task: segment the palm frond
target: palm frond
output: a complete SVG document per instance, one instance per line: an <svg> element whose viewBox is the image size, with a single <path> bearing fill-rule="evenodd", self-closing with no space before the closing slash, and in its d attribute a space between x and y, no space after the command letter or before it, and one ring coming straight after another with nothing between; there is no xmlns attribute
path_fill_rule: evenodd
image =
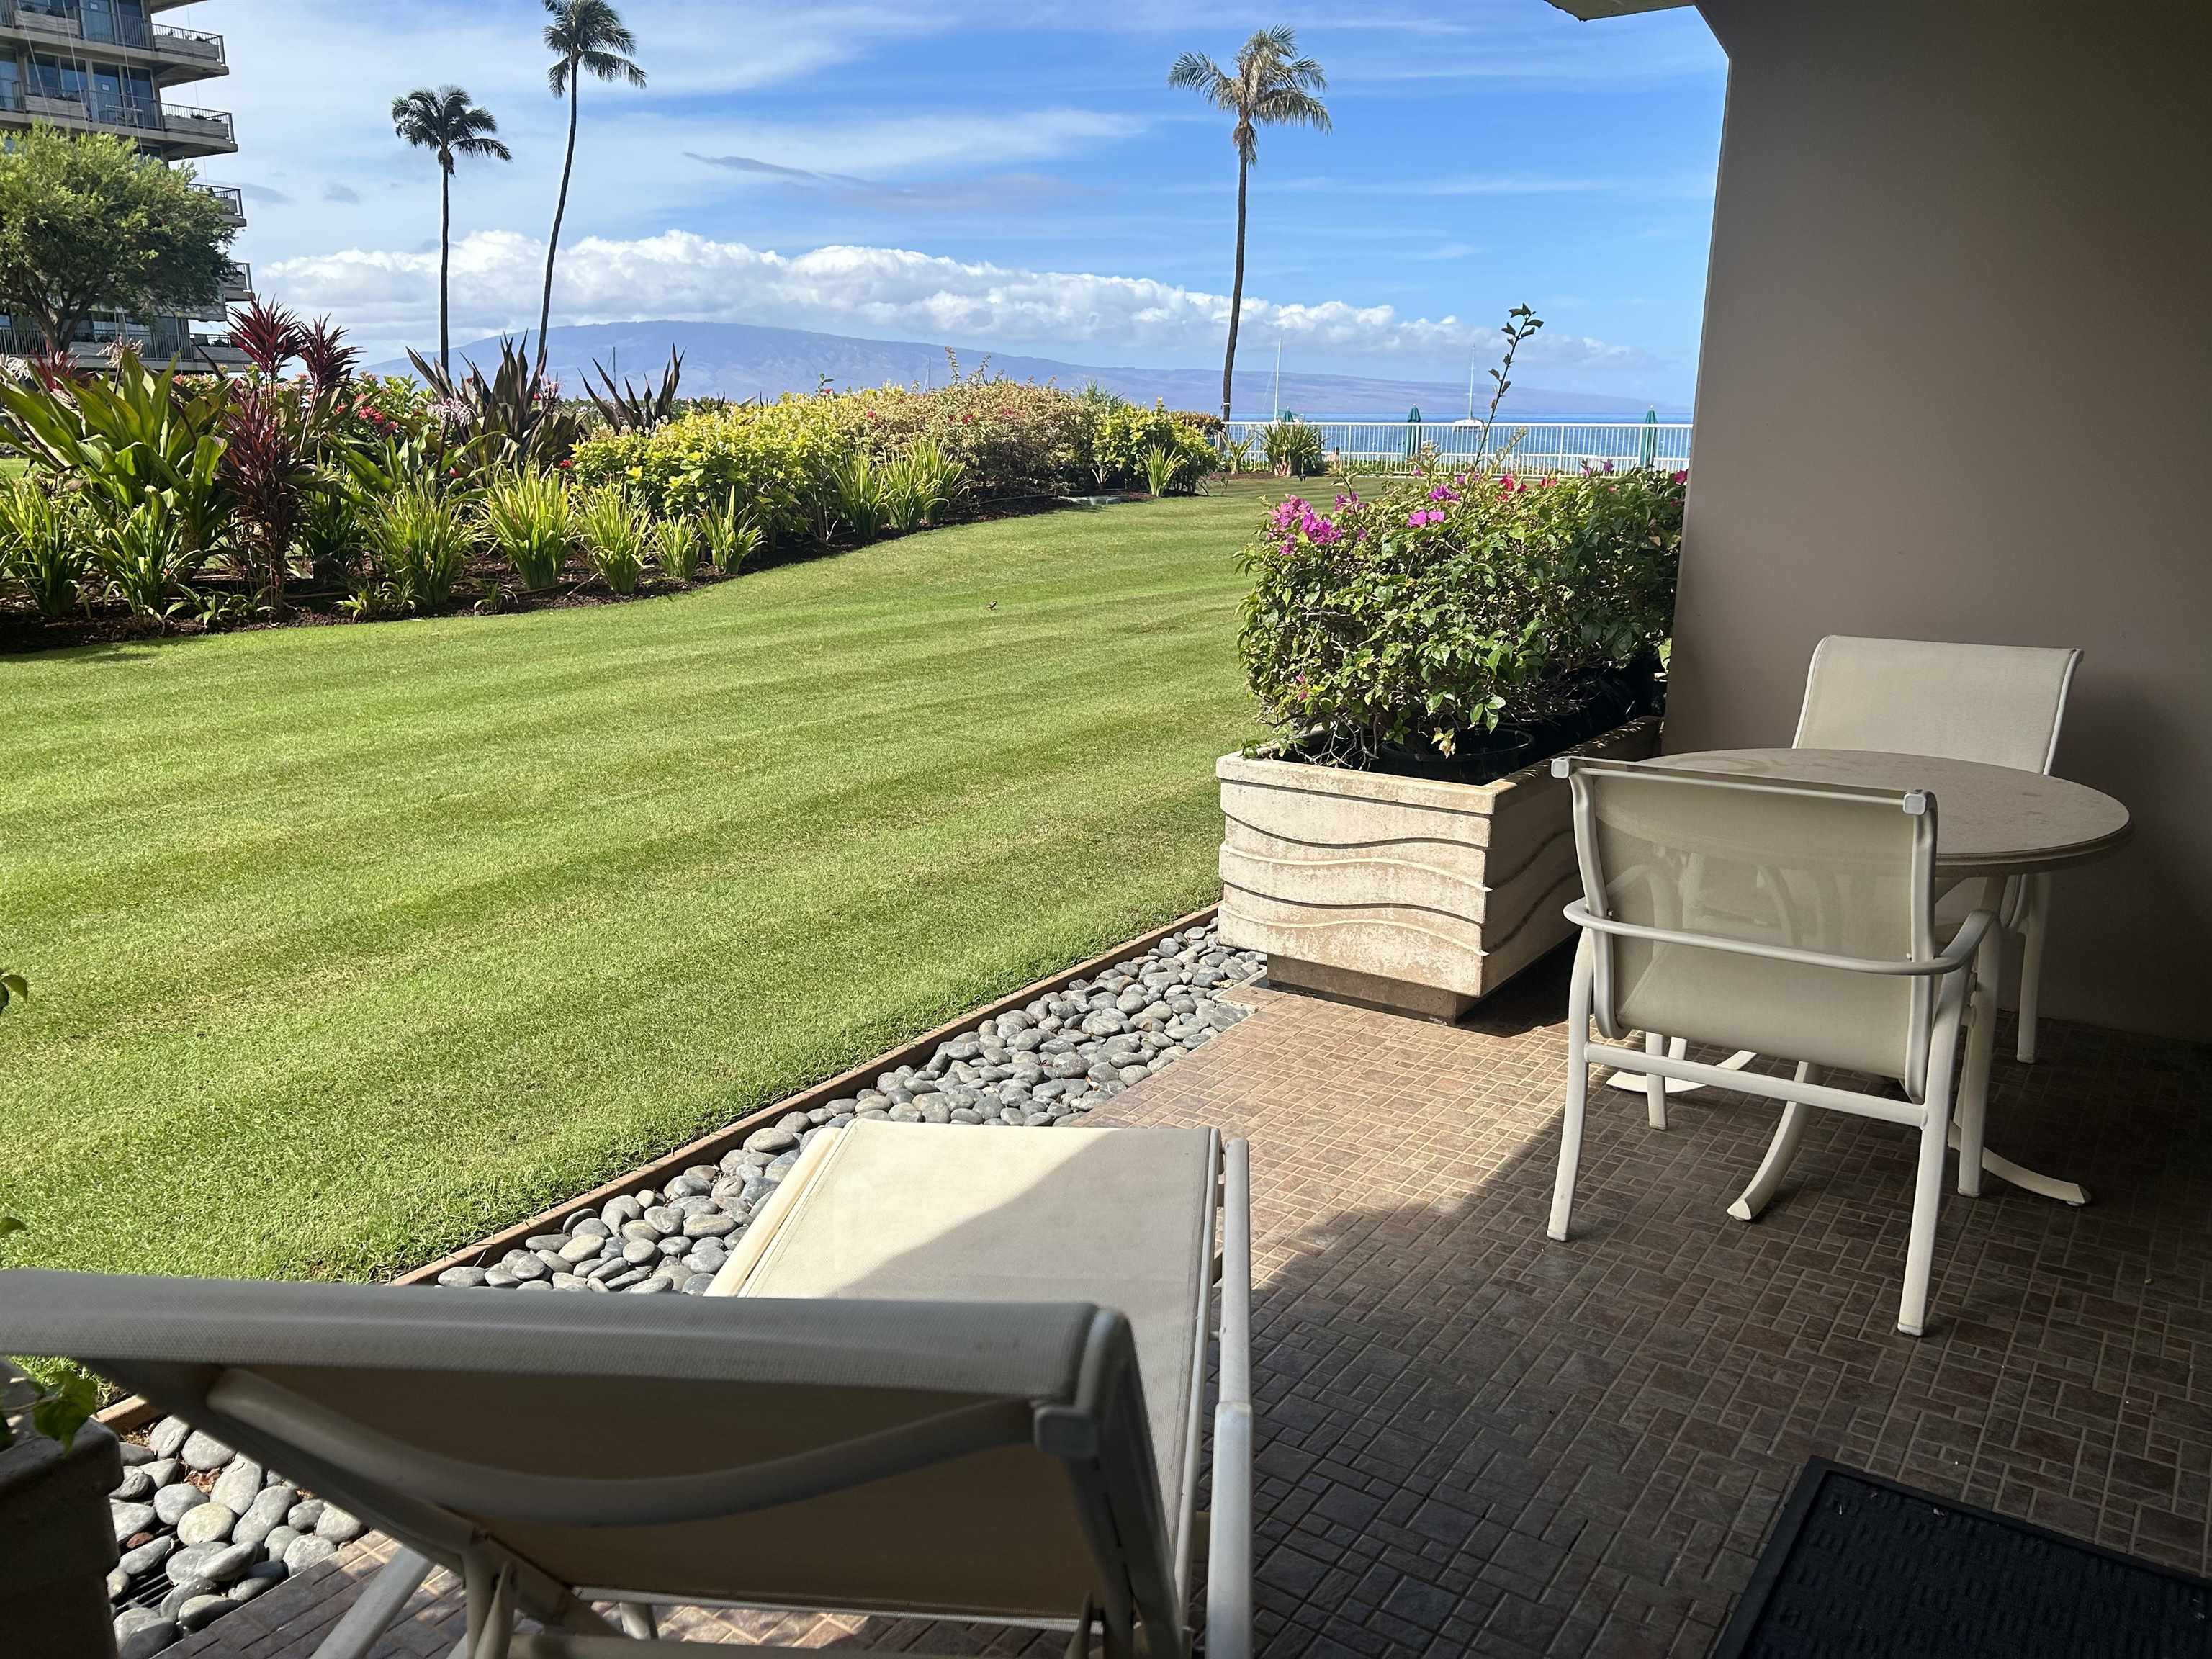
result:
<svg viewBox="0 0 2212 1659"><path fill-rule="evenodd" d="M637 49L635 37L609 0L544 0L550 20L544 33L544 44L556 59L548 70L549 88L556 96L568 93L571 78L582 70L602 81L623 80L640 89L647 84L646 72L628 56Z"/></svg>
<svg viewBox="0 0 2212 1659"><path fill-rule="evenodd" d="M413 147L435 151L442 169L452 173L456 155L490 156L510 161L513 155L505 144L487 136L497 131L497 122L489 111L473 104L465 88L450 85L434 88L419 88L393 100L392 110L395 135Z"/></svg>
<svg viewBox="0 0 2212 1659"><path fill-rule="evenodd" d="M603 82L623 80L634 88L641 89L647 85L647 76L641 68L627 57L617 52L602 51L584 53L580 59L581 67Z"/></svg>
<svg viewBox="0 0 2212 1659"><path fill-rule="evenodd" d="M1272 88L1252 112L1255 121L1269 125L1305 125L1326 134L1333 131L1330 113L1321 100L1297 87Z"/></svg>
<svg viewBox="0 0 2212 1659"><path fill-rule="evenodd" d="M1333 131L1328 110L1318 94L1327 89L1327 77L1317 60L1297 54L1295 30L1286 26L1257 30L1238 48L1232 71L1224 70L1205 53L1187 52L1176 60L1169 73L1170 86L1198 91L1216 107L1237 118L1231 136L1242 161L1249 166L1257 161L1257 127L1265 125L1306 125L1324 133Z"/></svg>
<svg viewBox="0 0 2212 1659"><path fill-rule="evenodd" d="M1186 51L1175 61L1169 72L1168 83L1171 88L1196 90L1211 98L1216 97L1221 89L1231 84L1230 78L1206 53Z"/></svg>

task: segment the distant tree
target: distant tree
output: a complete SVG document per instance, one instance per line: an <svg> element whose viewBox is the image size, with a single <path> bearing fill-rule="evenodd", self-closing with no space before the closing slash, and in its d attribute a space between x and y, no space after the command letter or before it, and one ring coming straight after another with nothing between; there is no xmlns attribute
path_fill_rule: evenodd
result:
<svg viewBox="0 0 2212 1659"><path fill-rule="evenodd" d="M449 319L450 191L458 158L464 156L513 160L507 145L491 136L497 131L497 121L489 112L472 104L465 88L449 85L436 88L419 88L393 100L391 112L396 135L412 147L433 151L441 172L441 205L440 287L440 363L450 371Z"/></svg>
<svg viewBox="0 0 2212 1659"><path fill-rule="evenodd" d="M1224 422L1230 416L1233 368L1239 327L1245 259L1249 171L1256 161L1257 128L1263 125L1307 125L1325 134L1333 129L1329 112L1317 94L1326 90L1326 77L1316 60L1297 56L1294 29L1280 27L1256 31L1239 49L1231 70L1224 70L1205 53L1185 52L1170 67L1170 86L1196 91L1217 109L1235 117L1231 135L1239 161L1234 280L1223 378L1221 413Z"/></svg>
<svg viewBox="0 0 2212 1659"><path fill-rule="evenodd" d="M71 137L42 125L15 136L0 155L0 310L36 321L51 350L64 351L77 327L92 312L113 309L138 314L184 313L215 305L231 268L228 249L236 228L215 197L194 187L191 169L169 167L114 136Z"/></svg>
<svg viewBox="0 0 2212 1659"><path fill-rule="evenodd" d="M538 368L542 374L545 361L556 259L573 167L578 126L580 81L585 72L603 82L623 81L641 90L647 84L645 71L628 56L637 49L635 39L609 0L543 0L551 19L544 31L544 44L556 57L547 75L551 94L568 100L567 143L556 213L549 239L538 342Z"/></svg>

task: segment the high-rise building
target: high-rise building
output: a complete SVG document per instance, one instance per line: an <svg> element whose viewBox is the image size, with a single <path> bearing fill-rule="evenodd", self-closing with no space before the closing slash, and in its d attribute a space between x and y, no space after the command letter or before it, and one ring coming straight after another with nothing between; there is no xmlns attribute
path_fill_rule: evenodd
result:
<svg viewBox="0 0 2212 1659"><path fill-rule="evenodd" d="M185 0L0 0L0 139L40 122L64 132L118 134L169 163L235 152L231 114L169 100L170 90L229 73L222 35L157 23L152 15L173 9ZM193 366L234 366L243 360L222 337L228 304L247 297L251 272L238 264L220 301L204 318L96 316L82 325L71 347L81 357L97 358L118 337L131 340L152 362L179 358ZM6 351L34 353L41 343L38 331L23 319L0 319ZM242 194L235 186L203 183L240 225L244 223Z"/></svg>

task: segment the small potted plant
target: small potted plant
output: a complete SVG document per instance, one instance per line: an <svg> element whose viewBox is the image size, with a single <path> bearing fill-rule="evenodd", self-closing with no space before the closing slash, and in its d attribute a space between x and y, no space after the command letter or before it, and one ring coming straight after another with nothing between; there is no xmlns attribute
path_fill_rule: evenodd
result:
<svg viewBox="0 0 2212 1659"><path fill-rule="evenodd" d="M0 1627L12 1652L89 1656L114 1653L114 1639L105 1580L119 1557L108 1495L124 1479L119 1449L112 1434L90 1419L99 1397L95 1382L76 1373L52 1385L40 1383L0 1358ZM0 970L0 1012L29 994L21 975ZM24 1224L13 1216L0 1215L0 1238L22 1230Z"/></svg>
<svg viewBox="0 0 2212 1659"><path fill-rule="evenodd" d="M1218 762L1223 812L1221 933L1225 944L1267 952L1273 980L1448 1021L1567 936L1562 909L1577 881L1567 796L1545 763L1568 750L1637 759L1656 748L1660 653L1670 629L1686 475L1644 470L1527 477L1427 459L1415 473L1364 497L1347 488L1325 509L1293 495L1273 508L1244 560L1254 578L1239 642L1249 682L1278 737L1265 747Z"/></svg>

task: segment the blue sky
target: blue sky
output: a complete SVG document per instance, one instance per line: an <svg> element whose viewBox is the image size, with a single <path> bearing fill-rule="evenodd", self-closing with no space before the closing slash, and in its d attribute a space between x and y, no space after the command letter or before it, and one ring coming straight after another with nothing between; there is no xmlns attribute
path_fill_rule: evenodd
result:
<svg viewBox="0 0 2212 1659"><path fill-rule="evenodd" d="M1267 131L1254 178L1245 347L1302 369L1459 380L1511 304L1533 303L1550 325L1524 357L1523 384L1687 403L1692 386L1726 60L1692 10L1581 25L1540 0L1243 9L1002 0L760 5L750 0L627 0L649 89L586 83L578 172L565 233L556 322L667 317L773 324L884 337L961 340L1089 363L1218 364L1231 266L1235 165L1224 118L1164 83L1168 64L1185 48L1226 59L1255 27L1288 22L1329 73L1334 134ZM496 114L516 161L465 165L454 191L456 337L535 322L537 274L559 170L563 107L546 93L538 0L199 0L164 19L225 33L234 73L179 95L236 112L241 151L204 165L203 176L247 187L250 223L239 245L264 291L347 321L374 356L435 337L436 171L390 135L389 101L414 85L456 81Z"/></svg>

